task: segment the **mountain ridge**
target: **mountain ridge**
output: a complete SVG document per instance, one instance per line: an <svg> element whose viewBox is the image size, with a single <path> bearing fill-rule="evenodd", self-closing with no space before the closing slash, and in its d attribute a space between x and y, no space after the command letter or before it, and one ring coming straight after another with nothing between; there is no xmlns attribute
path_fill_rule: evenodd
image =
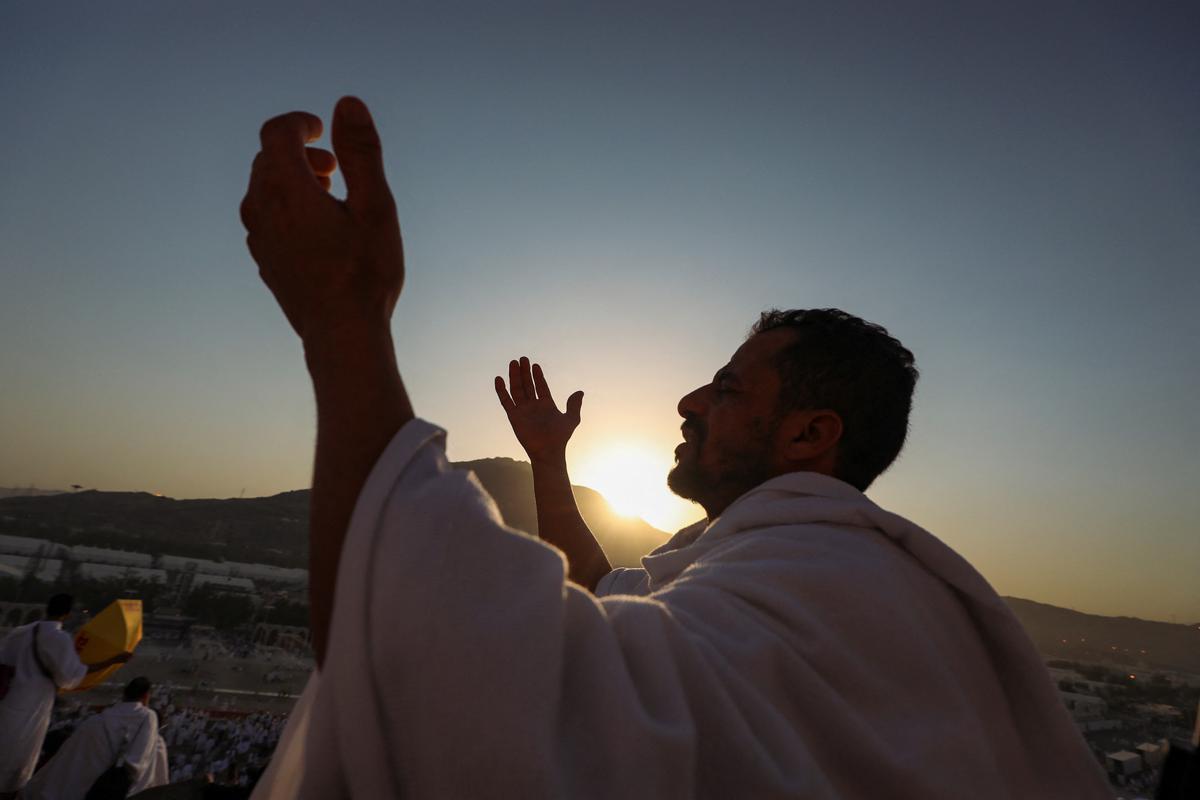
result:
<svg viewBox="0 0 1200 800"><path fill-rule="evenodd" d="M142 492L87 492L0 498L0 534L31 536L61 542L223 560L258 562L290 567L306 567L309 490L294 490L260 498L202 499L173 499ZM1112 617L1073 610L1022 598L1004 598L1044 656L1074 661L1096 661L1179 669L1200 675L1200 623L1185 625L1124 616ZM586 487L572 487L582 513L614 566L636 566L641 556L666 540L669 535L640 520L621 517L613 512L599 492ZM472 470L494 499L507 524L531 534L538 534L530 464L503 457L455 463L454 468Z"/></svg>
<svg viewBox="0 0 1200 800"><path fill-rule="evenodd" d="M310 489L300 489L262 497L178 499L137 491L110 492L95 490L0 497L0 533L50 539L67 544L83 544L127 550L162 552L168 547L173 554L219 560L249 561L288 567L306 567ZM572 486L580 511L614 566L636 566L642 555L665 541L670 536L639 519L618 516L598 491L582 486ZM538 533L531 466L526 462L505 457L451 463L455 469L470 469L493 498L507 525L534 535Z"/></svg>

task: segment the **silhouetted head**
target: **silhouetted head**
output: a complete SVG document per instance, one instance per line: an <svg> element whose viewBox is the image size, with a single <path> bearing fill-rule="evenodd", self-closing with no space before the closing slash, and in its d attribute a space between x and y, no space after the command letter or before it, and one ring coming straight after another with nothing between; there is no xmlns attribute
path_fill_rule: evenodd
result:
<svg viewBox="0 0 1200 800"><path fill-rule="evenodd" d="M685 441L676 450L676 463L667 480L673 492L703 505L710 519L720 514L733 500L768 479L787 472L810 471L833 476L863 491L895 460L905 441L917 373L912 354L883 328L837 309L764 311L745 342L711 382L686 395L678 404Z"/></svg>
<svg viewBox="0 0 1200 800"><path fill-rule="evenodd" d="M73 607L73 598L70 594L61 593L53 596L49 599L46 609L46 618L52 620L58 620L65 619L70 613Z"/></svg>
<svg viewBox="0 0 1200 800"><path fill-rule="evenodd" d="M149 679L143 676L139 676L132 679L126 686L123 691L123 700L127 702L135 702L140 701L144 703L148 701L151 685Z"/></svg>

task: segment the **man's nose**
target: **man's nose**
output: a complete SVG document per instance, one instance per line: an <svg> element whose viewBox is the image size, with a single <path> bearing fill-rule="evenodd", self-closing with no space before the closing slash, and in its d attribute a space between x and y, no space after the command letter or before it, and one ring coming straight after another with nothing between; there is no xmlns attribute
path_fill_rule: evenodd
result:
<svg viewBox="0 0 1200 800"><path fill-rule="evenodd" d="M697 388L680 399L677 406L677 410L680 416L686 419L701 416L707 407L706 392L708 386L703 386Z"/></svg>

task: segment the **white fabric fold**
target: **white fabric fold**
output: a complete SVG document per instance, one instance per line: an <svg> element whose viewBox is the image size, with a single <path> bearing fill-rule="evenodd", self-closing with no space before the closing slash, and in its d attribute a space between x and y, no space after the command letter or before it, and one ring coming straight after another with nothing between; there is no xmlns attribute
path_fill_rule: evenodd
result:
<svg viewBox="0 0 1200 800"><path fill-rule="evenodd" d="M471 475L448 466L441 430L417 419L398 432L369 476L353 515L340 565L329 651L322 677L311 679L312 709L288 728L307 729L301 797L816 798L1109 798L1105 780L1063 707L1036 652L998 596L968 564L926 531L879 508L847 484L809 472L781 476L746 494L710 525L685 530L644 560L644 570L621 570L603 581L601 599L566 581L562 554L538 540L504 526L491 500ZM293 797L265 780L255 799Z"/></svg>
<svg viewBox="0 0 1200 800"><path fill-rule="evenodd" d="M155 766L156 746L160 741L156 714L141 702L118 702L101 712L84 720L46 764L38 771L20 794L21 800L83 800L93 783L107 770L119 762L132 770L134 786Z"/></svg>

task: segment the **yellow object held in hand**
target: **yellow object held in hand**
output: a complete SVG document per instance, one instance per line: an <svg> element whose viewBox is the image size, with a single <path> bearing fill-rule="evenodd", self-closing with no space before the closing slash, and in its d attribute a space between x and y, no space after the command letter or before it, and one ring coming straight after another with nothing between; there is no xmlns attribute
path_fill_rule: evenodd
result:
<svg viewBox="0 0 1200 800"><path fill-rule="evenodd" d="M74 641L76 651L83 663L89 665L104 661L121 653L132 653L142 638L143 619L142 601L119 599L110 604L77 631ZM88 673L78 685L69 691L81 691L102 683L121 668L122 664L115 664L95 672Z"/></svg>

